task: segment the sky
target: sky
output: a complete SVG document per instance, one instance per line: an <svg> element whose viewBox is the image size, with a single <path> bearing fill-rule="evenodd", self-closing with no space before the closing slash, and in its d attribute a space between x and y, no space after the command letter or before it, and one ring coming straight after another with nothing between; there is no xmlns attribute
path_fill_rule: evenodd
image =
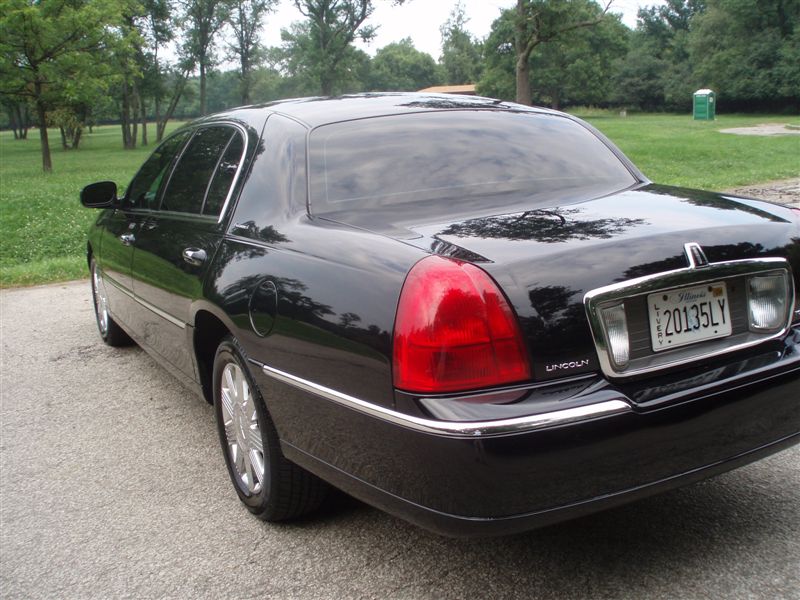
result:
<svg viewBox="0 0 800 600"><path fill-rule="evenodd" d="M435 59L439 58L441 51L441 37L439 28L447 20L457 0L409 0L401 6L393 6L389 0L376 0L374 12L367 23L379 26L376 38L369 44L357 43L356 45L371 55L387 44L411 37L417 49L428 53ZM499 16L501 10L515 5L515 0L463 0L466 15L468 19L467 28L475 36L482 39L490 32L492 22ZM267 47L280 45L280 29L304 18L295 7L291 0L284 0L277 11L267 17L262 39ZM664 3L657 0L642 1L638 0L613 0L611 12L621 13L625 24L633 28L636 22L636 14L639 7Z"/></svg>

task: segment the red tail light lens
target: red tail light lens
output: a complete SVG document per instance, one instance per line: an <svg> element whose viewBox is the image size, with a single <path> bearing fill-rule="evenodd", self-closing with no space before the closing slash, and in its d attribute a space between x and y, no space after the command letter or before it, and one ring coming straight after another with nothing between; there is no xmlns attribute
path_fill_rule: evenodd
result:
<svg viewBox="0 0 800 600"><path fill-rule="evenodd" d="M517 382L530 379L530 365L516 318L506 299L488 274L474 265L437 256L431 256L420 261L409 272L402 290L397 312L394 333L393 368L395 387L408 392L433 393L463 391Z"/></svg>

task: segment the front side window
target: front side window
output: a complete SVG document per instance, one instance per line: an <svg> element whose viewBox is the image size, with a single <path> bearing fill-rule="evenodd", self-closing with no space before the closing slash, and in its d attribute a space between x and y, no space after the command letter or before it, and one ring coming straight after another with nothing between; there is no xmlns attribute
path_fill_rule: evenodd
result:
<svg viewBox="0 0 800 600"><path fill-rule="evenodd" d="M173 162L174 157L180 150L190 135L190 131L183 131L165 140L152 154L142 166L129 185L126 196L128 207L140 209L157 209L159 198L158 193Z"/></svg>
<svg viewBox="0 0 800 600"><path fill-rule="evenodd" d="M201 214L206 194L211 178L215 175L220 158L234 135L238 135L237 131L229 127L204 127L196 133L183 153L169 180L160 205L161 211Z"/></svg>

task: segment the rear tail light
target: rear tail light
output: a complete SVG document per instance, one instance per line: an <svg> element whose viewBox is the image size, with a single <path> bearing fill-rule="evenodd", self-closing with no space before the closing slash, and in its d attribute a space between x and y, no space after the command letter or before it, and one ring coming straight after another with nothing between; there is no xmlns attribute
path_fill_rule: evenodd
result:
<svg viewBox="0 0 800 600"><path fill-rule="evenodd" d="M431 393L463 391L524 381L531 378L530 364L516 317L502 293L486 272L471 264L432 255L420 261L409 272L401 293L394 330L393 367L395 387L408 392Z"/></svg>

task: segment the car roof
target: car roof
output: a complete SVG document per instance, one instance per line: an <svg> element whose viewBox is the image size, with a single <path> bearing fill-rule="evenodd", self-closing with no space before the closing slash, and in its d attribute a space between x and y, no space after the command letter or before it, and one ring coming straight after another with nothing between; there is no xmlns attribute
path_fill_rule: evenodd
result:
<svg viewBox="0 0 800 600"><path fill-rule="evenodd" d="M232 109L202 120L215 120L221 117L234 118L255 113L276 113L285 115L303 123L311 128L330 123L351 120L416 112L451 110L486 110L516 112L522 111L543 114L562 114L548 109L520 105L509 102L476 96L465 96L450 94L422 93L381 92L339 96L335 97L314 97L290 99Z"/></svg>

